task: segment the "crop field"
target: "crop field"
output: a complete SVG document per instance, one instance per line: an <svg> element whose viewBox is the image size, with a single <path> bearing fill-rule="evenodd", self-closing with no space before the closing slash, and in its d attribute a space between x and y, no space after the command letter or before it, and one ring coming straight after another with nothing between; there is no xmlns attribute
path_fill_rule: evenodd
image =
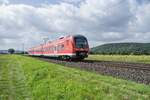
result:
<svg viewBox="0 0 150 100"><path fill-rule="evenodd" d="M90 56L86 59L90 60L94 60L105 61L113 61L128 62L141 63L145 63L150 64L150 56L146 55L148 56L144 55L138 55L140 56L132 55L88 55Z"/></svg>
<svg viewBox="0 0 150 100"><path fill-rule="evenodd" d="M102 100L100 99L109 100L146 100L150 99L150 85L138 84L134 82L124 80L111 77L112 76L105 76L101 75L91 72L83 71L78 69L70 68L60 65L39 60L34 58L16 55L0 55L0 100L61 100ZM90 58L92 57L91 55Z"/></svg>

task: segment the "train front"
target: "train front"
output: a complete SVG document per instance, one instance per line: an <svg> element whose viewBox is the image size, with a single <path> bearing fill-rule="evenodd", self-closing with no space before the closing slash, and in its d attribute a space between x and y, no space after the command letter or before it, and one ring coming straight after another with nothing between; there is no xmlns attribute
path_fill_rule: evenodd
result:
<svg viewBox="0 0 150 100"><path fill-rule="evenodd" d="M74 51L76 55L76 58L79 59L83 59L87 57L88 57L89 49L88 41L87 41L86 37L85 37L81 35L75 35L74 37L73 35L74 41Z"/></svg>

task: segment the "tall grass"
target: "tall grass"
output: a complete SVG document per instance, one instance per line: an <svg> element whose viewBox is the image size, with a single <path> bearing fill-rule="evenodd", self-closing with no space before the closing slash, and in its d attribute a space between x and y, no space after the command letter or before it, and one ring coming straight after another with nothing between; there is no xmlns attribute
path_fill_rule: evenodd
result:
<svg viewBox="0 0 150 100"><path fill-rule="evenodd" d="M12 55L8 55L4 56L0 56L0 86L0 98L5 97L19 97L10 100L25 100L26 98L35 100L102 100L100 99L107 100L138 100L136 99L143 100L148 100L150 97L150 87L149 85L139 84L129 81L113 78L108 76L104 76L89 72L83 71L81 71L77 69L70 68L63 66L55 64L45 62L35 59L27 57ZM9 78L13 74L7 74L13 72L13 70L15 74L13 78ZM8 80L9 82L6 81L4 84L2 80ZM6 98L2 100L9 100ZM10 96L10 93L14 93L12 94ZM17 85L17 84L21 84L22 85ZM13 88L11 87L16 87L17 88ZM6 65L10 65L10 67L8 66ZM6 73L6 75L2 74Z"/></svg>
<svg viewBox="0 0 150 100"><path fill-rule="evenodd" d="M137 56L135 55L88 55L90 56L86 59L94 60L109 61L115 61L128 62L143 63L145 63L150 64L150 56L142 55Z"/></svg>

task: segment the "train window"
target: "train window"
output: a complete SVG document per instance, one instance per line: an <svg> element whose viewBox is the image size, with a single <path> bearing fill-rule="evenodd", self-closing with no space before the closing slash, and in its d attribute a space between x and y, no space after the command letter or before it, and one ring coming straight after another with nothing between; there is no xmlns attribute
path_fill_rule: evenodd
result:
<svg viewBox="0 0 150 100"><path fill-rule="evenodd" d="M49 47L49 51L51 51L51 47Z"/></svg>
<svg viewBox="0 0 150 100"><path fill-rule="evenodd" d="M87 48L88 44L87 45L87 40L85 38L77 37L75 39L75 43L77 48Z"/></svg>
<svg viewBox="0 0 150 100"><path fill-rule="evenodd" d="M61 49L64 49L64 44L62 44L61 47Z"/></svg>
<svg viewBox="0 0 150 100"><path fill-rule="evenodd" d="M54 49L56 48L52 47L52 51L56 50Z"/></svg>
<svg viewBox="0 0 150 100"><path fill-rule="evenodd" d="M63 44L59 45L59 49L62 50L63 49L63 45L61 45Z"/></svg>
<svg viewBox="0 0 150 100"><path fill-rule="evenodd" d="M60 51L64 49L64 46L65 45L61 44L55 47L57 48L54 50Z"/></svg>
<svg viewBox="0 0 150 100"><path fill-rule="evenodd" d="M57 51L60 51L60 45L57 46Z"/></svg>
<svg viewBox="0 0 150 100"><path fill-rule="evenodd" d="M51 47L51 52L53 52L53 47Z"/></svg>

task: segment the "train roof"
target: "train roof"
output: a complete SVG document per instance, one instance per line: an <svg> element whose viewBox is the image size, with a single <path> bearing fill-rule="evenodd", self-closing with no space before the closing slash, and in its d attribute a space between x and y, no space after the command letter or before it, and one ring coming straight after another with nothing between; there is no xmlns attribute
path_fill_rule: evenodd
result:
<svg viewBox="0 0 150 100"><path fill-rule="evenodd" d="M31 48L29 49L35 49L41 46L42 45L48 45L50 43L56 42L62 39L66 39L71 37L75 38L76 37L82 37L87 38L85 36L78 34L74 35L70 35L62 37L61 37L58 39L50 41L47 42L49 43L39 45Z"/></svg>
<svg viewBox="0 0 150 100"><path fill-rule="evenodd" d="M78 34L74 35L71 36L75 37L85 37L85 36Z"/></svg>

